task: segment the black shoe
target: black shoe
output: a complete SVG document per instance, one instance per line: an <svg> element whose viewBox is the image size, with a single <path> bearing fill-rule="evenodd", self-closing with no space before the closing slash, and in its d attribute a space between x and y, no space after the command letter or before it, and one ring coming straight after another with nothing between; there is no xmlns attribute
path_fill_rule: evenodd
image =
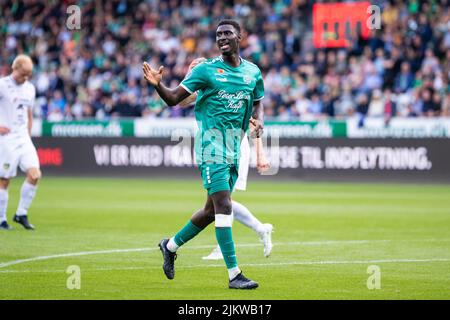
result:
<svg viewBox="0 0 450 320"><path fill-rule="evenodd" d="M177 254L172 252L171 251L167 249L167 244L169 240L170 239L164 239L160 241L159 246L162 253L164 262L163 265L163 269L165 274L168 279L173 279L174 277L175 272L174 267L174 262L177 257Z"/></svg>
<svg viewBox="0 0 450 320"><path fill-rule="evenodd" d="M0 225L0 229L5 230L10 230L12 229L10 225L6 222L8 221L3 221Z"/></svg>
<svg viewBox="0 0 450 320"><path fill-rule="evenodd" d="M13 219L13 221L14 221L22 225L25 229L30 230L34 230L34 226L30 224L26 215L25 216L21 216L15 215Z"/></svg>
<svg viewBox="0 0 450 320"><path fill-rule="evenodd" d="M254 289L258 287L258 283L249 279L248 279L241 273L239 274L229 282L229 288L232 289Z"/></svg>

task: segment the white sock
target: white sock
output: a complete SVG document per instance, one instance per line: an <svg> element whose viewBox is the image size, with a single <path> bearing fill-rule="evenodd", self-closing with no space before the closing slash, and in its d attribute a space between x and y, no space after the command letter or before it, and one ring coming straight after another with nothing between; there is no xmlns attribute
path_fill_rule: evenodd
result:
<svg viewBox="0 0 450 320"><path fill-rule="evenodd" d="M253 230L258 233L262 233L266 230L265 229L264 225L243 205L235 201L232 201L232 205L234 216L235 219Z"/></svg>
<svg viewBox="0 0 450 320"><path fill-rule="evenodd" d="M27 215L28 211L29 208L35 196L37 188L37 186L31 184L26 181L25 181L22 186L21 191L21 196L16 214L19 216L23 216Z"/></svg>
<svg viewBox="0 0 450 320"><path fill-rule="evenodd" d="M0 189L0 223L7 220L6 212L7 212L8 201L9 195L8 196L8 191L4 189Z"/></svg>
<svg viewBox="0 0 450 320"><path fill-rule="evenodd" d="M228 270L229 280L230 280L234 279L237 275L241 273L241 270L237 266L235 267L230 269L226 269Z"/></svg>
<svg viewBox="0 0 450 320"><path fill-rule="evenodd" d="M179 247L174 240L174 237L170 238L166 246L169 251L173 252L173 253L177 251Z"/></svg>

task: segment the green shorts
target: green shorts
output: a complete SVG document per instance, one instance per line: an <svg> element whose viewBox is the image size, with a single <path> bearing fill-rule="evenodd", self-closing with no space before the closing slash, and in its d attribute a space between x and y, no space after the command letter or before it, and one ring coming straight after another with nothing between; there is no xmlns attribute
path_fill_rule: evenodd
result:
<svg viewBox="0 0 450 320"><path fill-rule="evenodd" d="M226 164L203 164L198 166L201 173L204 188L208 191L208 196L219 191L229 190L227 191L233 192L234 186L238 178L238 166L234 165Z"/></svg>

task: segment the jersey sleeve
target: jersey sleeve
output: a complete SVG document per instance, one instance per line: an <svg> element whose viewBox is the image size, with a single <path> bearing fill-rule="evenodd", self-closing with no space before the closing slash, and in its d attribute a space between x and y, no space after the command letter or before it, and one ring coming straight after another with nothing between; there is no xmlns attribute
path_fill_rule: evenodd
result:
<svg viewBox="0 0 450 320"><path fill-rule="evenodd" d="M254 101L259 101L263 99L264 97L264 82L260 70L258 70L258 74L256 78L256 85L253 91Z"/></svg>
<svg viewBox="0 0 450 320"><path fill-rule="evenodd" d="M208 86L207 69L206 71L207 66L206 63L201 63L193 68L191 72L187 75L180 85L187 91L191 94L198 90L202 89Z"/></svg>

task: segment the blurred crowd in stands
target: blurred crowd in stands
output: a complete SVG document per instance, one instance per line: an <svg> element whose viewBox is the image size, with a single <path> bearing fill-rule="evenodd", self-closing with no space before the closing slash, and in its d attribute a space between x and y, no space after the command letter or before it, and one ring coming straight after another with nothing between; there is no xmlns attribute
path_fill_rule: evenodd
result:
<svg viewBox="0 0 450 320"><path fill-rule="evenodd" d="M450 13L447 0L415 1L371 1L381 8L381 29L372 31L369 39L355 38L349 48L327 49L314 49L312 38L312 0L247 0L225 1L201 0L135 1L113 0L46 1L36 0L0 0L0 76L9 75L11 62L19 52L31 55L35 63L33 82L38 90L34 113L36 117L53 121L93 118L106 119L113 117L181 117L193 115L193 108L167 108L152 88L146 85L142 75L142 62L147 61L153 66L165 65L164 83L173 87L183 79L189 64L196 56L212 57L219 54L215 45L215 31L219 19L232 17L240 22L244 30L244 38L241 44L241 56L257 64L263 72L266 92L264 102L266 118L280 120L306 120L330 118L340 119L355 115L382 117L450 116ZM81 9L81 30L70 30L67 26L67 7L76 3Z"/></svg>

